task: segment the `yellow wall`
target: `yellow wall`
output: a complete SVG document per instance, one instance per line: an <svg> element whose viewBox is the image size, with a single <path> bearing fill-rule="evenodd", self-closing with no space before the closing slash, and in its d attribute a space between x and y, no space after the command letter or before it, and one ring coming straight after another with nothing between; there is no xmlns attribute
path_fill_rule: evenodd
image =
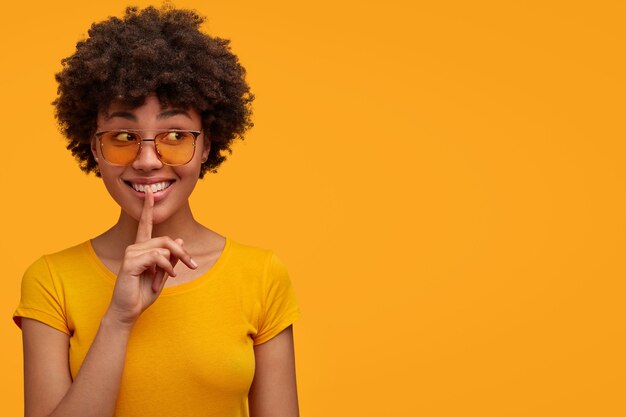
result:
<svg viewBox="0 0 626 417"><path fill-rule="evenodd" d="M200 221L242 242L275 249L289 268L304 315L295 327L300 400L302 416L626 416L625 305L626 192L625 89L626 8L623 1L416 1L189 1L175 2L208 15L208 32L232 39L256 95L254 128L217 175L210 175L198 188L191 202ZM1 124L2 240L4 290L0 293L3 376L0 392L4 416L22 413L21 338L10 317L18 299L22 270L41 254L58 250L97 235L116 219L117 208L97 178L80 173L56 128L50 103L55 96L54 74L93 21L121 13L126 2L60 0L37 5L21 0L3 8L0 29Z"/></svg>

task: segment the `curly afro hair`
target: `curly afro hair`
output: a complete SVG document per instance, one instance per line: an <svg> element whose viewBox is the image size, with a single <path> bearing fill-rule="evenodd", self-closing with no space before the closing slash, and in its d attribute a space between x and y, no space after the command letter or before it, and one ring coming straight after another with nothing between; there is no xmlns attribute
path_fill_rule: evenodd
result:
<svg viewBox="0 0 626 417"><path fill-rule="evenodd" d="M63 70L55 76L58 83L58 98L53 102L61 132L69 139L67 147L79 162L82 170L100 175L90 148L90 142L95 132L98 112L106 110L113 100L120 100L135 108L142 105L148 95L155 94L162 104L195 109L201 114L203 129L212 144L208 158L201 166L200 179L208 171L215 172L231 151L233 139L243 139L244 132L253 125L251 121L251 104L254 98L245 79L245 70L231 51L228 40L209 36L200 31L200 26L205 20L194 11L178 9L168 6L158 9L151 6L141 10L136 7L128 7L123 18L111 17L90 27L88 38L78 42L74 54L62 60Z"/></svg>

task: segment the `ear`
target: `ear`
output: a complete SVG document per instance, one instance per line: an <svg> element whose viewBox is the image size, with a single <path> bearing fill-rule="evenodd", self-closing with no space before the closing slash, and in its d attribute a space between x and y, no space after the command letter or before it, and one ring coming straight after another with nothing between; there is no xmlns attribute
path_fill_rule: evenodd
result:
<svg viewBox="0 0 626 417"><path fill-rule="evenodd" d="M203 144L202 158L201 159L202 163L206 162L206 159L207 161L211 146L211 141L208 139L206 139Z"/></svg>
<svg viewBox="0 0 626 417"><path fill-rule="evenodd" d="M97 140L94 135L91 141L91 147L90 145L91 151L91 152L97 164L99 161L97 145Z"/></svg>

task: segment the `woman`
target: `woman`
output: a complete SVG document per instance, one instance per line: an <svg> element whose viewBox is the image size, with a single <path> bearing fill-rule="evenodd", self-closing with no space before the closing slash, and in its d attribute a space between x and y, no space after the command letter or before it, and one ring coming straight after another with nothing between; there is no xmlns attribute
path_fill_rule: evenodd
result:
<svg viewBox="0 0 626 417"><path fill-rule="evenodd" d="M144 8L127 8L124 19L112 18L92 26L87 39L78 43L76 53L63 61L63 70L56 77L59 84L55 114L82 169L101 177L108 191L121 208L118 221L108 231L80 245L40 258L26 271L22 284L22 299L13 317L24 333L25 416L298 416L292 324L300 315L285 267L271 251L241 245L199 224L192 215L188 197L207 170L215 172L232 142L250 128L250 105L252 101L244 71L224 40L210 37L198 31L203 19L190 10Z"/></svg>

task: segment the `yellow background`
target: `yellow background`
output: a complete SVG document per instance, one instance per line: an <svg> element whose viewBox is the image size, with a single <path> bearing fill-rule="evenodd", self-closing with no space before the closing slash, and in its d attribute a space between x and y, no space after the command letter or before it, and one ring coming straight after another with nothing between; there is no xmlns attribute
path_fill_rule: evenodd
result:
<svg viewBox="0 0 626 417"><path fill-rule="evenodd" d="M247 70L256 97L254 127L217 174L208 176L194 193L192 206L199 221L241 242L275 249L288 266L304 315L295 328L301 415L307 416L626 416L625 306L626 190L625 92L626 4L622 1L427 1L219 1L176 1L177 6L195 8L208 17L208 32L228 38ZM24 1L4 5L1 25L1 145L3 290L0 294L3 374L0 389L3 415L19 415L22 409L21 338L10 317L18 301L21 272L38 256L88 239L114 223L118 209L96 177L82 175L57 132L50 103L55 96L54 74L93 21L120 14L127 2L61 0L36 4Z"/></svg>

